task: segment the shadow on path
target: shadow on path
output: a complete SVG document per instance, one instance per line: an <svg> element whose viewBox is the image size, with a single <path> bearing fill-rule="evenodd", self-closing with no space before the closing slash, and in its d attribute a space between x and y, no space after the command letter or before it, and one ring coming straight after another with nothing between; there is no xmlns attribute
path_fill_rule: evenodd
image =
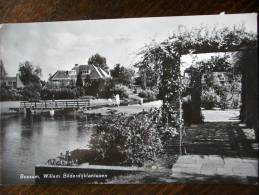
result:
<svg viewBox="0 0 259 195"><path fill-rule="evenodd" d="M186 149L187 154L210 155L217 155L227 157L245 158L246 157L253 158L257 158L257 151L255 147L252 146L256 145L255 139L247 138L242 129L244 127L239 126L238 122L206 122L203 124L197 125L186 129L186 134L184 137L184 146Z"/></svg>

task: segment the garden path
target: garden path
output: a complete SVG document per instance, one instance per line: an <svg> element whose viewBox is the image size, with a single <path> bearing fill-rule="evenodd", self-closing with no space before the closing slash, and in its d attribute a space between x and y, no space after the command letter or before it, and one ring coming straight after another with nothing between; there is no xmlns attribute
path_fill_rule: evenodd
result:
<svg viewBox="0 0 259 195"><path fill-rule="evenodd" d="M205 124L194 125L187 129L184 138L185 148L186 155L180 156L172 168L171 181L188 182L198 182L209 183L213 182L224 183L257 183L258 179L258 161L257 154L258 146L255 138L253 129L250 129L243 125L239 124L238 118L238 110L221 111L217 110L218 111L203 111L203 115L205 116Z"/></svg>

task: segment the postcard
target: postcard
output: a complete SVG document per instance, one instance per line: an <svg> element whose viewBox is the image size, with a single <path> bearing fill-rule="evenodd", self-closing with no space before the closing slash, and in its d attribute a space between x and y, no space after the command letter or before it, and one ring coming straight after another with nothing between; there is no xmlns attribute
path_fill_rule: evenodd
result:
<svg viewBox="0 0 259 195"><path fill-rule="evenodd" d="M237 14L228 14L222 13L217 15L137 18L28 23L9 23L0 25L0 116L1 148L0 181L1 185L16 184L44 184L48 183L59 184L75 183L96 184L144 184L155 183L258 184L258 90L257 13Z"/></svg>

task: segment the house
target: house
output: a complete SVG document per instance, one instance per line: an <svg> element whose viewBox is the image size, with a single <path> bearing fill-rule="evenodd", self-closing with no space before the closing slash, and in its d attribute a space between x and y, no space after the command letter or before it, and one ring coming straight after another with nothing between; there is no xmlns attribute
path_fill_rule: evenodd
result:
<svg viewBox="0 0 259 195"><path fill-rule="evenodd" d="M2 87L2 85L12 88L23 88L24 86L24 85L21 80L20 77L20 75L19 74L15 74L17 75L13 77L6 76L2 78L1 79L0 81Z"/></svg>
<svg viewBox="0 0 259 195"><path fill-rule="evenodd" d="M75 70L68 71L64 70L59 70L51 76L50 77L48 81L47 85L52 88L58 88L62 87L75 86L77 75Z"/></svg>
<svg viewBox="0 0 259 195"><path fill-rule="evenodd" d="M59 70L53 75L50 77L47 85L52 88L66 87L69 86L75 86L78 75L80 75L82 80L83 84L84 85L87 79L93 80L104 79L104 80L112 77L100 68L93 65L81 65L75 64L75 65L72 69L72 70L67 71L63 71Z"/></svg>
<svg viewBox="0 0 259 195"><path fill-rule="evenodd" d="M108 74L102 69L93 65L78 65L76 64L74 68L71 70L75 70L77 72L77 76L79 73L83 82L87 79L93 80L102 79L107 79L112 77Z"/></svg>

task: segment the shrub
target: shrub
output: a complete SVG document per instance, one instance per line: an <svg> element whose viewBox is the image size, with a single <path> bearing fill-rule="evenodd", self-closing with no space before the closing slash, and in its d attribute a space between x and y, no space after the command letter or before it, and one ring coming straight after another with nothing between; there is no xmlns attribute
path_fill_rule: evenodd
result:
<svg viewBox="0 0 259 195"><path fill-rule="evenodd" d="M1 93L0 94L0 101L11 101L20 100L22 98L21 95L17 89L13 89L9 87L5 86L1 86L0 89Z"/></svg>
<svg viewBox="0 0 259 195"><path fill-rule="evenodd" d="M231 106L232 101L231 94L231 86L228 82L227 84L219 86L214 86L216 92L219 98L217 105L222 109L230 108Z"/></svg>
<svg viewBox="0 0 259 195"><path fill-rule="evenodd" d="M102 98L111 98L113 94L112 89L113 91L114 85L113 80L111 79L107 79L103 84L101 90L100 88L99 97Z"/></svg>
<svg viewBox="0 0 259 195"><path fill-rule="evenodd" d="M98 125L96 130L93 134L90 141L90 148L96 151L99 155L97 161L104 160L102 161L111 164L121 164L142 166L146 161L151 161L156 159L160 155L164 152L164 140L171 140L168 138L177 136L176 128L171 127L166 128L161 122L161 110L156 109L152 109L148 112L143 112L129 116L123 115L124 114L116 115L111 115L106 118L102 119L101 123Z"/></svg>
<svg viewBox="0 0 259 195"><path fill-rule="evenodd" d="M101 79L96 79L98 80L88 80L83 88L83 90L85 94L85 95L92 96L99 96L99 92L100 92L102 87L104 83L105 82Z"/></svg>
<svg viewBox="0 0 259 195"><path fill-rule="evenodd" d="M212 90L208 90L210 91L204 91L202 92L201 101L202 106L206 109L210 109L214 108L217 104L217 94Z"/></svg>
<svg viewBox="0 0 259 195"><path fill-rule="evenodd" d="M29 84L25 86L21 91L21 93L23 100L30 101L37 101L41 99L40 96L40 88L38 86L31 84Z"/></svg>
<svg viewBox="0 0 259 195"><path fill-rule="evenodd" d="M76 89L62 88L64 89L43 89L41 92L41 98L45 100L51 99L55 98L53 99L73 99L78 98L79 94L78 90Z"/></svg>
<svg viewBox="0 0 259 195"><path fill-rule="evenodd" d="M129 96L130 89L126 86L122 85L118 85L114 86L111 90L112 97L113 96L117 94L119 94L120 98L128 98Z"/></svg>
<svg viewBox="0 0 259 195"><path fill-rule="evenodd" d="M227 98L227 94L228 93L224 92L220 95L220 100L218 104L221 109L223 110L229 107L229 100Z"/></svg>
<svg viewBox="0 0 259 195"><path fill-rule="evenodd" d="M156 97L156 93L154 91L148 90L141 90L143 91L139 92L138 96L142 98L144 98L145 101L153 101L157 99Z"/></svg>

